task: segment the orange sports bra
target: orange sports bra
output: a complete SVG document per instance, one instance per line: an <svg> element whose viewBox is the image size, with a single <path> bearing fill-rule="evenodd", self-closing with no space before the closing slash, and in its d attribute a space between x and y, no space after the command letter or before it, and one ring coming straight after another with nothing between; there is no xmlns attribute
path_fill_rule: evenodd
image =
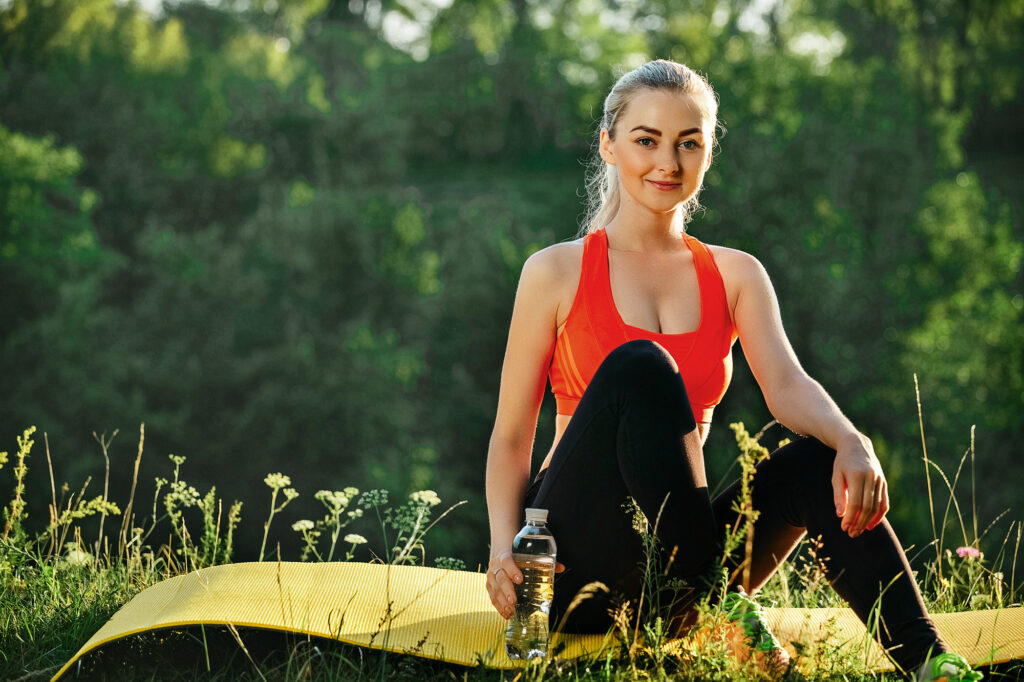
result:
<svg viewBox="0 0 1024 682"><path fill-rule="evenodd" d="M619 315L613 300L609 276L607 235L603 227L584 237L580 280L568 317L558 332L549 370L550 385L560 415L572 415L596 369L611 350L630 340L645 339L656 341L667 349L679 366L697 423L709 424L714 409L726 391L732 376L732 346L738 336L729 312L723 280L709 249L694 237L684 233L685 242L693 255L700 292L701 319L696 330L681 334L665 334L627 325Z"/></svg>

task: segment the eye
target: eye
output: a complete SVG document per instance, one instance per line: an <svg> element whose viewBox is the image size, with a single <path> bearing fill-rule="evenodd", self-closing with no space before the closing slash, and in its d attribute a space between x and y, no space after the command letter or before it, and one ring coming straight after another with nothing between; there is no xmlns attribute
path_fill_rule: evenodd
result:
<svg viewBox="0 0 1024 682"><path fill-rule="evenodd" d="M648 147L652 145L643 144L644 141L654 142L653 138L649 137L641 137L636 140L636 143L643 147Z"/></svg>
<svg viewBox="0 0 1024 682"><path fill-rule="evenodd" d="M687 139L680 143L680 146L688 150L694 150L700 147L700 146L695 140L691 139Z"/></svg>

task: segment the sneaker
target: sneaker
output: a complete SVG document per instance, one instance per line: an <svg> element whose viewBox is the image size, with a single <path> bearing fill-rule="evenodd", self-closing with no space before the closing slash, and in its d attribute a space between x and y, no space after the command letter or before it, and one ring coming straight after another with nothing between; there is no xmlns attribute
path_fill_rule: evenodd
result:
<svg viewBox="0 0 1024 682"><path fill-rule="evenodd" d="M767 626L765 615L760 605L743 592L730 592L725 595L722 603L726 613L726 618L735 626L737 636L742 632L742 637L734 637L735 651L737 647L745 647L747 651L738 651L740 661L745 662L752 654L757 661L759 668L778 674L784 673L789 666L790 656ZM742 638L742 642L735 641Z"/></svg>
<svg viewBox="0 0 1024 682"><path fill-rule="evenodd" d="M956 653L946 652L938 655L928 660L919 668L915 677L915 682L975 682L983 679L983 674L978 671L974 671L963 657Z"/></svg>

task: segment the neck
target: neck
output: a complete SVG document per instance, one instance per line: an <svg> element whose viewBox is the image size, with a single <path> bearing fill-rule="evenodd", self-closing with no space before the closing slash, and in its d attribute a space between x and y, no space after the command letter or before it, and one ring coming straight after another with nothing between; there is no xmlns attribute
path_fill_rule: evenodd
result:
<svg viewBox="0 0 1024 682"><path fill-rule="evenodd" d="M646 211L629 211L621 208L605 226L608 238L609 248L617 250L643 252L675 251L684 247L684 232L681 226L673 220L673 214L657 214Z"/></svg>

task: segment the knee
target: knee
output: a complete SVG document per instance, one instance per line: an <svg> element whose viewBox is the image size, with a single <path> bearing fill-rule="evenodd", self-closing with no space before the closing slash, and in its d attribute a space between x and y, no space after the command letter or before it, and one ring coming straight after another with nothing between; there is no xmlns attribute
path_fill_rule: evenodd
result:
<svg viewBox="0 0 1024 682"><path fill-rule="evenodd" d="M609 374L614 375L618 383L625 384L639 380L664 376L680 378L678 366L674 359L664 347L656 342L644 339L627 341L610 352L599 367Z"/></svg>
<svg viewBox="0 0 1024 682"><path fill-rule="evenodd" d="M595 373L587 391L611 396L620 410L630 407L645 411L656 410L689 415L690 407L686 388L675 361L663 346L648 340L633 340L619 346L607 355Z"/></svg>

